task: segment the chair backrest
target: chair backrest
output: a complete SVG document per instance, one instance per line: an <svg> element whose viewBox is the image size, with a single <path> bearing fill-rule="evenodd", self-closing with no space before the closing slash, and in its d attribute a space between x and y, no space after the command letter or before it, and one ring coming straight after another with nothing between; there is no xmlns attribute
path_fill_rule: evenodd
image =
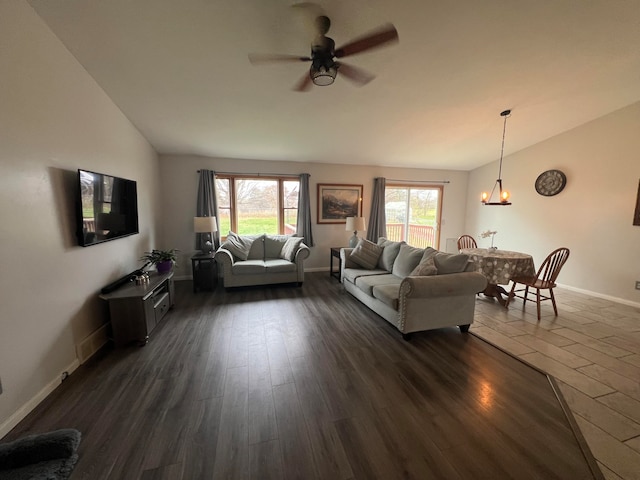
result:
<svg viewBox="0 0 640 480"><path fill-rule="evenodd" d="M472 236L466 234L461 236L457 239L457 242L458 250L460 250L464 248L477 248L477 244L475 240Z"/></svg>
<svg viewBox="0 0 640 480"><path fill-rule="evenodd" d="M562 267L566 262L569 256L570 252L569 248L561 247L550 253L538 269L537 275L537 279L554 285Z"/></svg>

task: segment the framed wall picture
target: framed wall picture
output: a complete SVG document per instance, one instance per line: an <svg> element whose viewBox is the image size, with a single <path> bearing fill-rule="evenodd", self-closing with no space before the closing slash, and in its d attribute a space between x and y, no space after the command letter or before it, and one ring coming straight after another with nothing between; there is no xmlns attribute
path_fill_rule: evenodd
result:
<svg viewBox="0 0 640 480"><path fill-rule="evenodd" d="M322 224L345 224L348 217L362 216L362 201L363 185L334 184L318 184L318 212L317 223Z"/></svg>
<svg viewBox="0 0 640 480"><path fill-rule="evenodd" d="M633 225L640 226L640 183L639 181L638 191L635 210L634 216Z"/></svg>

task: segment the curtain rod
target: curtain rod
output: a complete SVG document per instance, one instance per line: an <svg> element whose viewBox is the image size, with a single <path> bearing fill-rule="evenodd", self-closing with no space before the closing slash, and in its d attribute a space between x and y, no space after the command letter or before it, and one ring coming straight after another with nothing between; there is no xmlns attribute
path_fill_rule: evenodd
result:
<svg viewBox="0 0 640 480"><path fill-rule="evenodd" d="M254 173L234 172L223 172L214 170L214 174L229 175L242 175L254 177L296 177L296 178L300 177L300 174L279 174L275 173L269 174ZM197 173L201 173L201 170L197 170Z"/></svg>
<svg viewBox="0 0 640 480"><path fill-rule="evenodd" d="M414 183L426 183L435 184L439 183L446 184L452 183L448 180L412 180L390 179L386 179L387 182L393 182Z"/></svg>

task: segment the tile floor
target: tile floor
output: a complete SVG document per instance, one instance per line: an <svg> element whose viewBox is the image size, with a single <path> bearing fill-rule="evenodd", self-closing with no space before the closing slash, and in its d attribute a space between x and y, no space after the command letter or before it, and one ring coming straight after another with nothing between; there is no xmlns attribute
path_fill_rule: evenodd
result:
<svg viewBox="0 0 640 480"><path fill-rule="evenodd" d="M542 302L542 320L537 321L535 303L527 302L525 310L521 299L514 299L507 310L492 299L479 295L476 301L475 323L471 327L472 332L555 377L577 423L606 479L640 479L640 309L556 287L555 291L559 314L556 318L550 301Z"/></svg>

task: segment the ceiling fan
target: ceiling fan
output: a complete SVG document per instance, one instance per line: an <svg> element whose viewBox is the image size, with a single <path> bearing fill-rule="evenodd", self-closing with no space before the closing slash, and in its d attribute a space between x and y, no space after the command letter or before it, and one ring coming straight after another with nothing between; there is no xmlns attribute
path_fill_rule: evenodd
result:
<svg viewBox="0 0 640 480"><path fill-rule="evenodd" d="M311 56L301 56L282 54L249 54L249 61L255 65L285 62L311 62L310 71L295 85L294 90L302 92L310 89L313 84L320 86L330 85L334 82L339 69L341 74L358 85L363 85L373 80L374 76L368 72L357 67L336 61L335 58L341 58L377 48L398 41L398 32L392 24L386 24L336 49L334 40L326 35L330 28L331 23L329 18L323 14L315 18L316 35L311 45Z"/></svg>

